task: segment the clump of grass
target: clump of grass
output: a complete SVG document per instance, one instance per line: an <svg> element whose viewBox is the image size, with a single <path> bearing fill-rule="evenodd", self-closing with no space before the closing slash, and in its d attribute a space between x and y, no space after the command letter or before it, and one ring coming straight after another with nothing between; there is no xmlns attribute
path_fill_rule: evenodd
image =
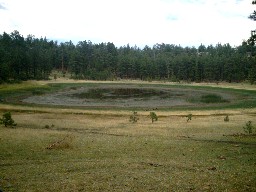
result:
<svg viewBox="0 0 256 192"><path fill-rule="evenodd" d="M43 90L39 90L38 88L38 90L36 89L34 90L32 90L32 94L35 95L40 95L44 94L44 91Z"/></svg>
<svg viewBox="0 0 256 192"><path fill-rule="evenodd" d="M133 123L136 123L139 119L138 114L135 110L132 115L130 117L129 121Z"/></svg>
<svg viewBox="0 0 256 192"><path fill-rule="evenodd" d="M226 115L225 119L224 117L224 122L229 122L229 115Z"/></svg>
<svg viewBox="0 0 256 192"><path fill-rule="evenodd" d="M200 101L203 103L221 103L228 102L228 100L223 99L220 95L212 94L207 94L209 95L204 95L202 96Z"/></svg>
<svg viewBox="0 0 256 192"><path fill-rule="evenodd" d="M72 148L72 145L74 137L70 135L65 136L63 139L62 139L52 143L47 146L46 149L52 150L53 149L67 149Z"/></svg>
<svg viewBox="0 0 256 192"><path fill-rule="evenodd" d="M192 119L192 114L189 114L185 117L187 117L187 122L191 121Z"/></svg>
<svg viewBox="0 0 256 192"><path fill-rule="evenodd" d="M50 128L52 128L56 125L52 124L51 126L47 124L44 126L44 128L49 129Z"/></svg>

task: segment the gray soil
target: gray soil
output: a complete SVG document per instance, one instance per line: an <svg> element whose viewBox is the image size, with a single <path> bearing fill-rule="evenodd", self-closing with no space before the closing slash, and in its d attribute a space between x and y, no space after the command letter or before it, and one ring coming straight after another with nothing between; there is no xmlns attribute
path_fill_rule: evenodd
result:
<svg viewBox="0 0 256 192"><path fill-rule="evenodd" d="M123 107L158 108L167 107L190 106L197 106L214 105L197 102L203 95L211 94L215 94L219 95L226 100L231 101L237 99L233 95L225 93L203 90L184 89L178 88L169 88L147 87L140 87L137 85L98 85L95 87L89 87L85 86L73 88L69 88L53 93L46 94L37 96L31 96L21 101L25 103L45 105L63 106L86 107ZM116 91L125 90L124 95L116 95ZM100 90L100 94L93 95L89 94L96 91ZM128 95L127 92L131 92L131 95ZM216 105L221 105L220 103Z"/></svg>

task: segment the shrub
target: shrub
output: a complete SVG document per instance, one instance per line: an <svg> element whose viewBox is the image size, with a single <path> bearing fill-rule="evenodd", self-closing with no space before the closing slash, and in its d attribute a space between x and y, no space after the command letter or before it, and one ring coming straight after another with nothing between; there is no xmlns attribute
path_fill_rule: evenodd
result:
<svg viewBox="0 0 256 192"><path fill-rule="evenodd" d="M49 129L51 127L52 129L54 127L53 123L50 127L48 124L47 123L44 127L44 128Z"/></svg>
<svg viewBox="0 0 256 192"><path fill-rule="evenodd" d="M226 117L224 119L225 122L229 122L229 116L227 114Z"/></svg>
<svg viewBox="0 0 256 192"><path fill-rule="evenodd" d="M10 126L12 127L17 125L14 121L11 116L11 113L9 112L5 112L7 113L4 113L2 118L0 118L0 124L4 124L5 127Z"/></svg>
<svg viewBox="0 0 256 192"><path fill-rule="evenodd" d="M251 134L252 133L254 128L252 124L252 121L248 121L245 126L244 128L243 126L244 131L248 134Z"/></svg>
<svg viewBox="0 0 256 192"><path fill-rule="evenodd" d="M187 122L192 120L192 114L189 114L185 117L187 117Z"/></svg>
<svg viewBox="0 0 256 192"><path fill-rule="evenodd" d="M132 115L130 117L129 121L133 123L136 123L139 119L138 115L136 111L134 111Z"/></svg>
<svg viewBox="0 0 256 192"><path fill-rule="evenodd" d="M153 122L158 120L158 117L155 112L150 112L150 117L152 121L152 124Z"/></svg>

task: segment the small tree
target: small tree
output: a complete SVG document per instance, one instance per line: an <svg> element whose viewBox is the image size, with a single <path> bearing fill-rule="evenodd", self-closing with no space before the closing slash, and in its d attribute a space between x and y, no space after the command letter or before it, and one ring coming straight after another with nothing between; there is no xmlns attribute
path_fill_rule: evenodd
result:
<svg viewBox="0 0 256 192"><path fill-rule="evenodd" d="M158 117L155 112L150 112L150 117L152 121L152 124L153 122L158 120Z"/></svg>
<svg viewBox="0 0 256 192"><path fill-rule="evenodd" d="M243 126L244 131L248 134L251 134L252 133L254 128L251 121L248 121L245 126L244 128Z"/></svg>
<svg viewBox="0 0 256 192"><path fill-rule="evenodd" d="M136 111L135 110L131 116L130 115L130 120L129 121L133 123L136 123L139 119L138 115Z"/></svg>
<svg viewBox="0 0 256 192"><path fill-rule="evenodd" d="M224 119L225 122L229 122L229 116L227 114L226 117Z"/></svg>
<svg viewBox="0 0 256 192"><path fill-rule="evenodd" d="M9 112L5 112L7 113L4 113L2 118L0 118L0 124L4 124L5 127L10 126L12 127L17 125L14 121L11 116L11 113Z"/></svg>
<svg viewBox="0 0 256 192"><path fill-rule="evenodd" d="M185 117L187 117L187 122L192 120L192 114L189 114Z"/></svg>

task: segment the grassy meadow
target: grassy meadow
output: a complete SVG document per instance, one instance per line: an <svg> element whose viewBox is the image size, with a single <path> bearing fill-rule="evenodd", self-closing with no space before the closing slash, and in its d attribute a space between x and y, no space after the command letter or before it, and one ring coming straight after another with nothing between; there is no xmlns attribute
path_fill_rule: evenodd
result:
<svg viewBox="0 0 256 192"><path fill-rule="evenodd" d="M0 126L0 190L5 191L113 191L228 191L232 192L249 191L256 191L256 133L250 135L245 133L243 128L246 122L251 121L256 127L256 107L212 109L194 109L158 110L154 112L159 116L158 121L152 123L148 111L137 109L139 119L137 123L129 122L129 118L132 113L130 109L90 109L24 105L1 102L0 107L0 115L7 111L11 111L13 118L18 125L13 128ZM51 90L51 86L39 82L35 84L10 85L4 88L0 86L0 91L5 100L9 96L22 90L27 94L32 93L40 86L42 91ZM187 121L187 114L192 114L192 121ZM225 116L229 114L229 122L224 121ZM234 86L227 88L236 90ZM255 90L251 85L248 89ZM242 90L240 84L238 90Z"/></svg>

